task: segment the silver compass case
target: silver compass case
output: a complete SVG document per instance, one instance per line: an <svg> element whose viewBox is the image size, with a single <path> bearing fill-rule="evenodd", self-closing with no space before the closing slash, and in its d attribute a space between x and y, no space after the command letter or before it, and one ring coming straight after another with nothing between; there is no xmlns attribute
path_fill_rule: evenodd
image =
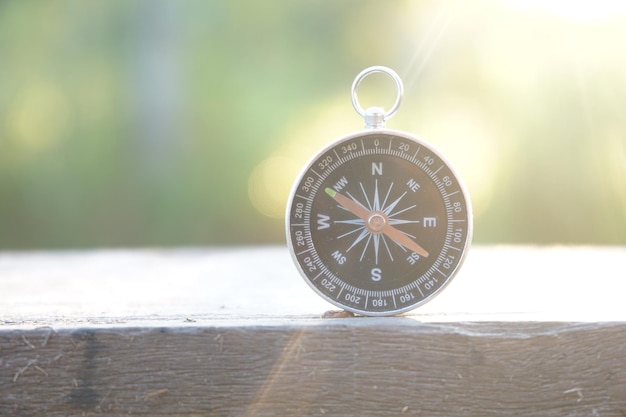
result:
<svg viewBox="0 0 626 417"><path fill-rule="evenodd" d="M309 286L323 298L341 308L361 315L380 316L400 314L426 303L446 287L461 267L472 238L472 211L468 192L457 172L441 153L425 141L411 134L384 128L385 122L397 111L402 97L402 83L396 73L385 67L373 67L365 70L354 80L352 91L353 106L365 120L366 129L344 136L331 143L310 159L296 179L288 200L286 218L287 244L297 268ZM392 77L398 87L397 101L389 112L377 107L364 110L359 107L356 91L361 79L374 72L384 72Z"/></svg>

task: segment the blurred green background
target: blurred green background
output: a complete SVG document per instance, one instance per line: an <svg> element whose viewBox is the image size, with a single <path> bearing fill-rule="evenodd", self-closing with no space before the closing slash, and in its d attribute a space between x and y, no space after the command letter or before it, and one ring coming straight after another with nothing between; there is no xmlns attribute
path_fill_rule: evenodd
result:
<svg viewBox="0 0 626 417"><path fill-rule="evenodd" d="M356 74L371 64L393 67L405 81L405 98L399 112L386 126L422 136L447 155L468 184L475 212L474 243L626 244L626 3L613 1L513 0L441 1L252 1L68 0L64 1L0 1L0 249L138 246L279 244L284 242L284 210L289 189L300 168L318 149L334 139L361 128L363 123L350 104L350 86ZM364 105L390 106L395 93L389 83L374 80L362 84Z"/></svg>

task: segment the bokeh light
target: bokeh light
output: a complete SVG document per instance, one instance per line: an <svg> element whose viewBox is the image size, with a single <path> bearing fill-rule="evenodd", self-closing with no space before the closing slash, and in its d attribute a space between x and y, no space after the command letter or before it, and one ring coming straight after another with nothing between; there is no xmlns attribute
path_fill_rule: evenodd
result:
<svg viewBox="0 0 626 417"><path fill-rule="evenodd" d="M331 3L278 1L256 6L243 1L114 0L98 3L63 0L55 2L2 2L0 10L0 249L165 245L283 244L284 240L284 212L289 191L300 169L321 147L364 126L350 103L350 88L355 75L371 64L395 68L405 83L405 100L387 127L418 135L445 154L467 183L475 212L474 243L626 244L626 121L623 110L626 98L626 7L622 1L583 1L453 0L399 1L349 0ZM364 106L389 106L396 94L388 80L371 78L358 93Z"/></svg>
<svg viewBox="0 0 626 417"><path fill-rule="evenodd" d="M45 150L56 145L69 135L73 120L73 116L70 104L61 90L54 83L35 83L25 87L23 91L20 91L8 111L7 121L7 127L12 137L18 142L15 146L26 148L25 152Z"/></svg>

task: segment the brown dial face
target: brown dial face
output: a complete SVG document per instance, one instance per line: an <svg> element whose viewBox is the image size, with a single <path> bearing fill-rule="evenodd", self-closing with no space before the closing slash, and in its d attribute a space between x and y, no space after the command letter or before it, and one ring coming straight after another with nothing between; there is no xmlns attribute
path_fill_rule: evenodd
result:
<svg viewBox="0 0 626 417"><path fill-rule="evenodd" d="M404 133L386 130L372 130L351 135L336 141L313 158L296 182L291 194L287 214L287 240L296 265L308 284L323 298L344 309L366 315L393 315L412 309L426 302L444 288L460 267L471 240L472 228L471 205L466 191L450 164L427 143Z"/></svg>

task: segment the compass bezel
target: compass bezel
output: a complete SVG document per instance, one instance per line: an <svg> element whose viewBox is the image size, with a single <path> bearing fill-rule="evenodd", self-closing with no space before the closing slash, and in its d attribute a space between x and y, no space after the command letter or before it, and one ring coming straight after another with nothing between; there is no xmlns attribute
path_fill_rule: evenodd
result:
<svg viewBox="0 0 626 417"><path fill-rule="evenodd" d="M285 220L287 245L291 256L300 274L308 285L325 300L336 306L358 314L370 316L386 316L400 314L414 309L430 301L446 288L459 271L466 257L473 236L473 219L471 202L467 188L456 170L443 154L429 143L414 135L392 129L380 128L363 130L346 135L331 142L310 158L298 175L289 195ZM394 149L399 158L409 160L408 154L416 152L411 161L430 178L427 168L421 169L417 156L428 158L441 167L429 171L435 178L442 169L446 174L446 178L455 185L455 192L449 194L447 198L454 193L462 208L455 222L464 222L462 241L458 248L458 254L449 268L435 279L436 283L431 285L434 289L425 295L417 282L421 276L394 289L397 294L381 296L378 302L383 303L383 297L387 306L375 308L372 304L376 298L359 300L360 306L327 290L333 286L344 284L340 293L352 285L347 284L347 278L339 276L332 272L319 256L311 229L314 221L311 216L311 207L319 193L323 193L322 184L330 174L340 167L345 170L351 160L361 158L366 155L354 156L342 162L337 149L341 150L341 145L353 144L360 139L363 147L362 153L373 149L370 143L367 147L363 144L369 140L374 141L376 136L388 139L390 153L393 145L401 143L411 152L404 152ZM406 302L398 303L399 290L412 283L420 291L420 296ZM310 177L315 177L308 195L302 192L304 185ZM329 170L321 174L314 170L318 165L320 170L326 170L320 164L328 163ZM383 152L382 148L375 147L379 154L390 158L393 154ZM447 220L445 233L447 240L451 228L450 224ZM444 202L448 218L451 202ZM338 158L329 158L325 155L332 151ZM301 210L301 218L296 218L297 210ZM364 292L375 291L357 287ZM446 198L442 191L440 195L442 201ZM303 256L303 248L305 254L309 251L311 256ZM432 256L440 257L441 253L436 253Z"/></svg>

